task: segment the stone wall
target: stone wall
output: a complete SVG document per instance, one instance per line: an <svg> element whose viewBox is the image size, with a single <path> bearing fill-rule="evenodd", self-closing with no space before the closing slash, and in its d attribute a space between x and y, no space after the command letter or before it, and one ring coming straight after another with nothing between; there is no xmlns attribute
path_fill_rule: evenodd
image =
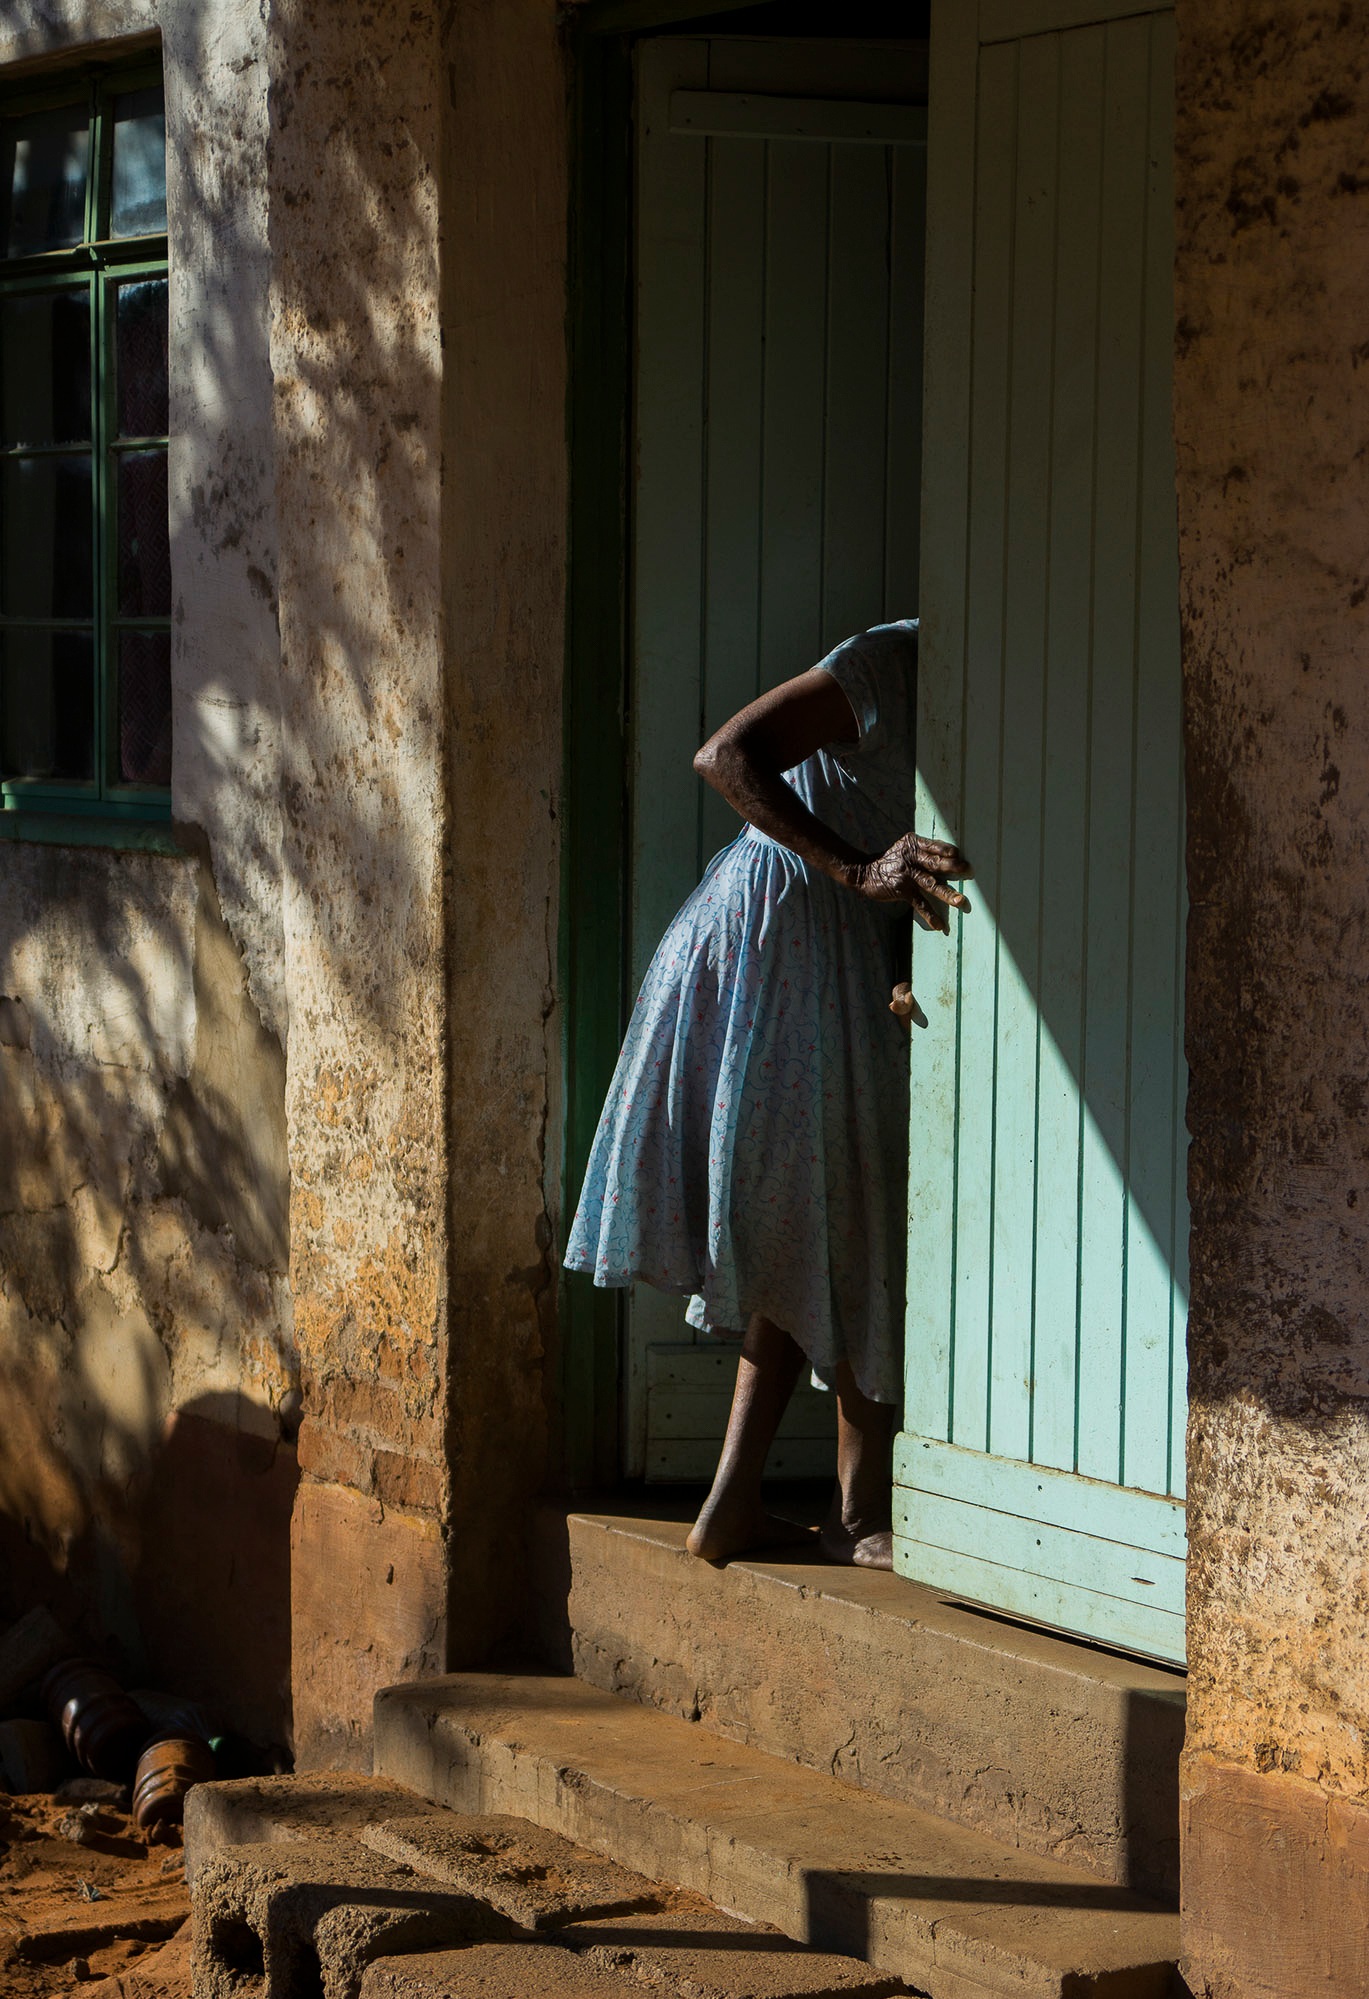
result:
<svg viewBox="0 0 1369 1999"><path fill-rule="evenodd" d="M270 187L286 766L286 926L291 1018L288 1097L294 1297L305 1401L294 1539L297 1743L310 1763L366 1763L374 1687L484 1654L515 1617L526 1512L543 1471L541 1349L553 1293L543 1180L549 1108L564 558L565 92L551 0L467 0L452 9L375 10L366 0L282 0L273 13Z"/></svg>
<svg viewBox="0 0 1369 1999"><path fill-rule="evenodd" d="M304 1402L293 1548L297 1745L308 1763L368 1764L370 1698L375 1685L444 1664L445 1372L442 1331L447 1290L441 953L443 936L442 365L439 291L444 77L435 11L286 0L272 10L270 170L271 354L276 396L286 851L285 925L291 1016L287 1094L291 1187L291 1273Z"/></svg>
<svg viewBox="0 0 1369 1999"><path fill-rule="evenodd" d="M283 1737L293 1654L296 1746L306 1763L365 1764L375 1686L482 1654L513 1625L527 1508L543 1474L543 1357L555 1296L545 1182L552 1104L565 488L565 75L552 0L393 9L306 0L38 0L0 33L0 62L44 64L85 45L164 43L168 98L173 341L176 854L9 847L0 881L0 1081L25 1141L7 1165L0 1217L0 1371L17 1421L0 1453L0 1498L17 1548L12 1607L59 1584L86 1637L142 1671L230 1694L239 1726Z"/></svg>
<svg viewBox="0 0 1369 1999"><path fill-rule="evenodd" d="M1365 1990L1363 1926L1343 1917L1369 1890L1369 1581L1363 1531L1369 1504L1369 1170L1364 1123L1369 1080L1369 711L1365 699L1369 598L1366 384L1369 380L1369 177L1363 147L1369 104L1369 19L1340 5L1179 0L1176 410L1190 813L1189 1049L1193 1252L1190 1455L1190 1723L1185 1765L1186 1946L1195 1990L1243 1995Z"/></svg>
<svg viewBox="0 0 1369 1999"><path fill-rule="evenodd" d="M281 909L275 533L266 303L264 35L259 11L236 0L41 0L0 20L1 73L20 76L78 51L163 36L169 126L168 191L172 313L171 511L174 600L174 794L181 854L7 844L0 879L0 1394L6 1414L0 1452L1 1614L47 1594L83 1641L108 1648L131 1676L219 1695L230 1722L262 1738L282 1740L289 1729L288 1531L295 1455L280 1426L295 1379L289 1291L284 1096L286 1009Z"/></svg>
<svg viewBox="0 0 1369 1999"><path fill-rule="evenodd" d="M546 1388L559 1273L550 1216L559 1178L556 973L567 522L566 407L567 73L552 0L462 0L447 51L453 137L444 270L444 319L449 380L445 450L451 470L448 756L451 885L447 987L452 1083L450 1106L450 1305L454 1587L463 1610L450 1629L451 1664L474 1664L525 1610L509 1578L525 1576L528 1512L545 1472Z"/></svg>

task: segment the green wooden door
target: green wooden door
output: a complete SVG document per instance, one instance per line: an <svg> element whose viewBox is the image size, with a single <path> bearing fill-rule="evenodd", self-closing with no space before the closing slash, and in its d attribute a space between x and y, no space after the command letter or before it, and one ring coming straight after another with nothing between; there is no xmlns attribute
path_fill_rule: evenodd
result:
<svg viewBox="0 0 1369 1999"><path fill-rule="evenodd" d="M843 636L918 607L926 46L722 38L648 40L638 51L631 746L630 974L634 990L663 931L711 856L740 830L735 814L692 774L698 742L761 690L809 667ZM716 1342L693 1343L681 1301L637 1286L628 1309L625 1428L627 1472L658 1480L709 1478L724 1425L736 1359ZM770 1460L773 1476L829 1472L834 1464L830 1398L801 1389Z"/></svg>
<svg viewBox="0 0 1369 1999"><path fill-rule="evenodd" d="M928 217L928 293L919 826L960 839L977 867L976 908L950 946L920 945L914 978L931 1026L915 1045L906 1410L896 1458L896 1565L902 1573L991 1605L1164 1658L1183 1658L1186 1210L1182 1035L1183 835L1176 543L1170 407L1171 289L1172 14L1056 0L969 0L933 10Z"/></svg>

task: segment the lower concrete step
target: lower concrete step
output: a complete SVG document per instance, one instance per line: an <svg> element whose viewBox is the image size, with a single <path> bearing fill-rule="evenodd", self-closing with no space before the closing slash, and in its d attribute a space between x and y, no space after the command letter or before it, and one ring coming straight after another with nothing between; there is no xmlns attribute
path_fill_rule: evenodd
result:
<svg viewBox="0 0 1369 1999"><path fill-rule="evenodd" d="M810 1950L776 1930L731 1916L695 1894L647 1879L519 1817L455 1814L400 1786L342 1773L205 1783L187 1798L186 1854L193 1899L193 1976L196 1999L644 1999L644 1987L658 1999L894 1999L908 1990L901 1982L849 1957Z"/></svg>
<svg viewBox="0 0 1369 1999"><path fill-rule="evenodd" d="M735 1560L718 1569L685 1553L686 1522L639 1506L632 1513L547 1511L540 1524L544 1563L561 1574L570 1624L571 1666L579 1678L881 1794L910 1803L1164 1900L1178 1901L1178 1764L1185 1726L1184 1675L984 1613L891 1575L833 1568L801 1553Z"/></svg>
<svg viewBox="0 0 1369 1999"><path fill-rule="evenodd" d="M780 1953L723 1947L688 1920L669 1948L638 1947L639 1924L626 1944L558 1937L549 1944L490 1944L376 1961L365 1972L357 1999L645 1999L648 1992L656 1999L891 1999L905 1988L871 1977L829 1975L839 1960L816 1957L804 1969L819 1976L793 1979L795 1953L790 1946L787 1963Z"/></svg>
<svg viewBox="0 0 1369 1999"><path fill-rule="evenodd" d="M861 1959L936 1999L1162 1999L1176 1990L1178 1915L1076 1868L1008 1847L908 1804L882 1798L564 1676L465 1674L382 1691L375 1702L375 1774L459 1811L514 1813L646 1875L698 1892L737 1915L772 1924L793 1939Z"/></svg>

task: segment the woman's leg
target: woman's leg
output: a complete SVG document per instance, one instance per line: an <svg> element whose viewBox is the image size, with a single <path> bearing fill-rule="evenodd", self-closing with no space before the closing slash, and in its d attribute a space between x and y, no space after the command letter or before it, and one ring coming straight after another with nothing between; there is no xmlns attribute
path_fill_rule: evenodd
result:
<svg viewBox="0 0 1369 1999"><path fill-rule="evenodd" d="M707 1560L721 1560L750 1548L813 1539L809 1530L766 1513L762 1505L761 1484L765 1459L804 1362L802 1351L785 1331L759 1315L754 1315L744 1338L726 1435L712 1487L686 1542L690 1553Z"/></svg>
<svg viewBox="0 0 1369 1999"><path fill-rule="evenodd" d="M829 1560L843 1564L892 1569L891 1452L895 1407L871 1401L859 1390L848 1362L842 1360L834 1371L838 1410L838 1480L829 1514L820 1536L822 1550Z"/></svg>

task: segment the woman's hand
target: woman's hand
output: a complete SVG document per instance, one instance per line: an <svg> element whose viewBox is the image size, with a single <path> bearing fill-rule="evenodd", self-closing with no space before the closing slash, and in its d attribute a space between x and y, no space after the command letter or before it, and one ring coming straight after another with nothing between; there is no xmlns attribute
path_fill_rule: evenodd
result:
<svg viewBox="0 0 1369 1999"><path fill-rule="evenodd" d="M955 845L906 833L880 856L842 871L847 884L866 899L882 902L906 901L923 927L947 933L950 906L967 913L972 906L961 892L946 885L949 878L969 878L974 872Z"/></svg>
<svg viewBox="0 0 1369 1999"><path fill-rule="evenodd" d="M924 1029L928 1026L928 1020L912 991L909 981L901 981L893 987L888 1009L909 1034L914 1024Z"/></svg>

